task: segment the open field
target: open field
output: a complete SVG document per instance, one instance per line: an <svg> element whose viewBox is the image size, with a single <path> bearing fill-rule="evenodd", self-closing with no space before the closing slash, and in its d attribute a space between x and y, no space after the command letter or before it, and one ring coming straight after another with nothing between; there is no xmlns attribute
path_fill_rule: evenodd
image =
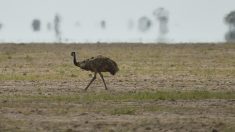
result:
<svg viewBox="0 0 235 132"><path fill-rule="evenodd" d="M68 131L111 131L141 131L174 131L183 132L194 131L217 132L215 131L231 132L235 131L235 44L183 44L165 45L161 44L157 45L145 44L68 44L34 44L30 45L24 44L0 44L0 131ZM78 59L80 60L101 54L111 58L116 61L119 66L120 71L114 76L104 72L104 76L109 90L105 92L102 80L98 77L90 87L86 93L83 90L92 77L92 73L81 70L72 63L71 51L78 51Z"/></svg>

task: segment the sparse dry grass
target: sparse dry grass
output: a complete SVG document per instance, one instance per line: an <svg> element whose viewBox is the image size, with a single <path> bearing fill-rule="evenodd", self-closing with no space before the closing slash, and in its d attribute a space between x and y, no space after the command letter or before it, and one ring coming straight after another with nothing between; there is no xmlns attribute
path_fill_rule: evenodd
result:
<svg viewBox="0 0 235 132"><path fill-rule="evenodd" d="M79 79L87 79L86 72L76 69L72 64L70 53L72 51L78 51L80 60L101 54L112 58L117 61L121 70L119 76L123 77L132 75L140 78L144 76L154 77L157 76L170 78L186 76L197 79L207 79L212 78L214 79L235 78L235 70L234 66L235 62L234 56L235 56L233 44L216 45L153 45L124 45L126 44L118 45L101 45L103 44L95 45L39 45L41 44L27 45L22 44L20 45L1 45L0 50L1 73L0 76L2 80L43 80L71 79L75 76L79 76Z"/></svg>
<svg viewBox="0 0 235 132"><path fill-rule="evenodd" d="M33 45L21 44L17 45L11 44L0 44L0 131L98 131L163 131L167 130L174 131L212 131L212 129L231 132L235 130L235 100L235 44L184 44L166 45L162 44L158 45L150 44L83 44L69 44L52 44L48 45L44 44L31 44ZM72 64L71 51L77 51L80 60L101 54L110 57L118 63L120 71L117 75L111 76L106 72L105 78L108 85L109 91L105 91L101 80L97 79L85 93L83 89L91 78L91 73L79 69Z"/></svg>

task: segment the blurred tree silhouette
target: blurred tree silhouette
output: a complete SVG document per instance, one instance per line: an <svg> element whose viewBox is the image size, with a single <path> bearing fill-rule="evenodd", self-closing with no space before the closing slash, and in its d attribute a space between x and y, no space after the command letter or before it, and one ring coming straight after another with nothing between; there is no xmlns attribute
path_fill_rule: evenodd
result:
<svg viewBox="0 0 235 132"><path fill-rule="evenodd" d="M158 9L154 10L153 14L159 23L159 34L158 41L164 41L165 37L165 35L169 32L168 25L169 17L169 13L165 8L159 7L161 8L156 8Z"/></svg>
<svg viewBox="0 0 235 132"><path fill-rule="evenodd" d="M55 14L54 21L54 29L56 38L58 42L61 42L61 18L59 14Z"/></svg>
<svg viewBox="0 0 235 132"><path fill-rule="evenodd" d="M228 42L235 42L235 11L231 11L230 13L225 16L224 20L227 25L228 25L229 29L229 30L225 35L225 40Z"/></svg>
<svg viewBox="0 0 235 132"><path fill-rule="evenodd" d="M51 31L52 27L50 22L48 22L47 25L47 30L50 31Z"/></svg>
<svg viewBox="0 0 235 132"><path fill-rule="evenodd" d="M74 25L77 27L80 27L81 25L82 24L78 21L76 21Z"/></svg>
<svg viewBox="0 0 235 132"><path fill-rule="evenodd" d="M147 17L145 16L143 16L139 18L138 23L138 27L140 31L144 32L150 29L152 24L151 20Z"/></svg>
<svg viewBox="0 0 235 132"><path fill-rule="evenodd" d="M230 31L226 33L225 36L225 40L228 42L235 42L235 31Z"/></svg>
<svg viewBox="0 0 235 132"><path fill-rule="evenodd" d="M102 29L106 29L106 21L104 20L103 19L100 23L100 25Z"/></svg>
<svg viewBox="0 0 235 132"><path fill-rule="evenodd" d="M225 21L228 25L233 26L234 29L235 25L235 11L231 11L230 13L225 16Z"/></svg>
<svg viewBox="0 0 235 132"><path fill-rule="evenodd" d="M36 32L40 31L41 25L41 23L39 19L34 19L32 22L32 29L35 33Z"/></svg>
<svg viewBox="0 0 235 132"><path fill-rule="evenodd" d="M0 31L3 27L3 24L1 22L0 25Z"/></svg>

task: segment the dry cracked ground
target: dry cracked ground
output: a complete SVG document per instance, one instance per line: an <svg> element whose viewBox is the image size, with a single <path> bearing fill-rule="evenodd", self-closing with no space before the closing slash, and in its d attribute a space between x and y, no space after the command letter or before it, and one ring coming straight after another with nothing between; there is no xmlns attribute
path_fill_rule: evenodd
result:
<svg viewBox="0 0 235 132"><path fill-rule="evenodd" d="M158 44L50 44L9 44L0 44L0 131L66 131L70 132L75 131L108 131L112 132L117 131L133 131L186 132L190 131L195 132L231 132L235 131L235 44L174 44L170 45ZM93 76L91 72L84 71L73 65L71 56L70 55L71 51L77 51L79 61L97 55L103 55L111 58L117 62L120 70L117 75L113 76L107 73L103 74L109 89L107 92L99 76L86 92L83 90Z"/></svg>

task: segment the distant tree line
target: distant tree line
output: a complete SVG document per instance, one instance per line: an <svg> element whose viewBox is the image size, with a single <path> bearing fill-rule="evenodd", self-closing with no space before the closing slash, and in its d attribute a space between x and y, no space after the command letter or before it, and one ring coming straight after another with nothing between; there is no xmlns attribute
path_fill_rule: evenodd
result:
<svg viewBox="0 0 235 132"><path fill-rule="evenodd" d="M169 31L168 25L169 19L169 12L164 8L161 7L154 10L153 13L154 18L157 20L158 24L158 42L164 41L165 37L165 36ZM225 35L225 40L228 42L235 42L235 11L232 11L225 15L224 20L224 21L228 27L228 30ZM55 14L54 18L53 23L47 23L47 29L49 30L53 30L55 34L56 40L60 42L62 38L61 25L61 17L59 14ZM144 33L151 29L153 24L153 20L150 17L146 16L140 16L137 22L137 27L139 31ZM41 29L41 24L42 26L40 19L36 19L38 18L32 20L32 30L35 32L39 32ZM103 20L100 21L100 27L105 30L107 27L107 21L103 19ZM134 21L130 19L128 22L128 28L131 29L133 28L134 22ZM3 25L0 21L0 30L2 29ZM76 25L78 26L81 24L78 22L76 22Z"/></svg>
<svg viewBox="0 0 235 132"><path fill-rule="evenodd" d="M159 27L159 32L158 41L160 41L164 40L165 36L168 32L168 27L169 15L168 11L164 8L161 7L154 10L152 14L153 19L157 20ZM55 14L53 21L54 22L48 22L46 26L49 31L53 31L55 33L55 37L57 41L57 42L61 42L62 38L61 23L61 17L59 14ZM149 17L147 16L142 16L138 18L137 23L137 28L140 32L145 33L151 29L154 21ZM42 23L40 19L36 18L34 20L33 18L31 25L33 32L40 32L42 27ZM107 29L107 22L104 18L103 20L101 20L99 24L100 28L104 30ZM130 20L128 24L129 29L132 29L134 24L134 20ZM80 22L78 20L76 23L75 21L75 26L80 26Z"/></svg>

